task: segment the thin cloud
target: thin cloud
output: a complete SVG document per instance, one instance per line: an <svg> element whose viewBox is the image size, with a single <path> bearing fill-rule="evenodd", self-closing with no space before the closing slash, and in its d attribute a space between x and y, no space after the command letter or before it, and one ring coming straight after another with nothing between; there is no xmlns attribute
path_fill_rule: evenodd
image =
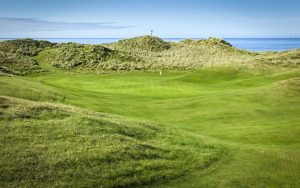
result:
<svg viewBox="0 0 300 188"><path fill-rule="evenodd" d="M57 22L47 21L39 19L33 18L14 18L0 17L0 33L19 32L26 32L47 31L70 31L91 30L107 30L114 29L112 30L124 29L134 27L132 26L112 25L115 23L113 22L106 22L94 23L76 22L72 23L68 22Z"/></svg>
<svg viewBox="0 0 300 188"><path fill-rule="evenodd" d="M300 23L300 17L290 17L292 18L288 18L278 19L281 21L293 22L297 22Z"/></svg>

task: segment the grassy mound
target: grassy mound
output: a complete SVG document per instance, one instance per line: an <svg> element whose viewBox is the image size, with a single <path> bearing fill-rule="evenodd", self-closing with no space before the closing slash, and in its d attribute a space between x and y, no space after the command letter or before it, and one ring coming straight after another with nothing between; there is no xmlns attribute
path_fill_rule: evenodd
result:
<svg viewBox="0 0 300 188"><path fill-rule="evenodd" d="M11 74L19 74L21 75L36 72L53 67L57 67L62 69L86 72L97 72L127 70L190 70L199 69L205 67L234 63L242 64L255 69L269 70L299 68L299 49L284 52L272 53L254 53L238 49L234 47L229 43L224 40L215 38L210 38L203 40L184 40L178 43L172 43L164 41L159 38L151 36L142 36L130 39L126 39L115 43L99 45L88 45L71 43L61 44L54 44L44 41L37 41L29 39L6 41L0 43L0 72Z"/></svg>
<svg viewBox="0 0 300 188"><path fill-rule="evenodd" d="M45 48L54 46L55 44L50 42L41 40L25 39L17 39L15 40L8 40L0 42L0 51L7 53L22 55L27 56L35 56L39 52Z"/></svg>
<svg viewBox="0 0 300 188"><path fill-rule="evenodd" d="M0 76L0 95L26 99L30 100L39 101L64 102L63 101L65 100L65 96L63 92L59 91L58 90L51 87L43 84L39 82L33 81L29 79L25 79L24 77L15 76L11 77L5 76Z"/></svg>
<svg viewBox="0 0 300 188"><path fill-rule="evenodd" d="M112 50L103 46L99 45L87 45L72 43L63 44L57 45L57 47L52 49L47 50L41 53L41 55L37 58L42 61L55 67L66 69L70 69L93 70L125 70L130 69L130 65L127 64L135 63L139 62L139 59L122 52Z"/></svg>
<svg viewBox="0 0 300 188"><path fill-rule="evenodd" d="M276 82L275 85L281 88L294 90L300 92L300 78L293 78L289 79Z"/></svg>
<svg viewBox="0 0 300 188"><path fill-rule="evenodd" d="M130 39L122 40L116 43L106 44L107 47L117 50L124 51L142 60L139 64L141 65L141 69L148 70L177 70L198 69L200 68L214 65L225 64L253 59L256 54L235 48L230 44L224 40L215 38L211 38L204 40L195 40L187 39L177 43L171 43L155 37L149 36L143 36Z"/></svg>
<svg viewBox="0 0 300 188"><path fill-rule="evenodd" d="M57 105L1 96L0 101L0 154L1 158L0 169L0 186L27 187L75 187L79 186L88 187L129 187L160 183L184 176L196 170L206 169L220 157L221 148L213 145L204 144L198 139L186 135L182 132L147 123L132 121L67 106Z"/></svg>
<svg viewBox="0 0 300 188"><path fill-rule="evenodd" d="M228 53L228 55L236 56L241 55L247 55L250 57L255 54L247 51L238 49L233 46L228 42L225 40L217 38L209 37L211 38L199 40L186 39L179 42L178 45L181 46L192 48L197 48L202 50L207 53L209 53L214 56L210 57L213 58L218 57L220 53Z"/></svg>
<svg viewBox="0 0 300 188"><path fill-rule="evenodd" d="M222 39L210 37L210 38L203 40L198 40L186 39L179 42L179 43L184 44L194 45L196 44L200 45L203 44L201 45L213 46L217 46L232 47L232 45L228 42Z"/></svg>
<svg viewBox="0 0 300 188"><path fill-rule="evenodd" d="M51 47L55 44L53 44L47 41L41 41L29 39L18 39L16 40L9 40L0 42L0 72L8 74L23 75L27 74L41 71L40 66L39 68L38 64L32 57L36 55L42 50L47 47Z"/></svg>
<svg viewBox="0 0 300 188"><path fill-rule="evenodd" d="M125 39L120 41L115 44L118 48L123 49L133 49L144 50L153 52L157 52L169 49L171 47L169 43L157 37L151 36L145 35L147 36L142 36L129 39Z"/></svg>
<svg viewBox="0 0 300 188"><path fill-rule="evenodd" d="M23 75L27 74L41 71L41 70L38 64L35 60L31 58L26 56L22 56L14 54L4 53L0 51L0 73L15 75Z"/></svg>
<svg viewBox="0 0 300 188"><path fill-rule="evenodd" d="M245 65L253 70L267 72L273 71L279 72L289 70L296 70L300 68L300 49L295 49L297 50L292 50L280 52L270 52L262 53L258 55L253 59L246 61L240 63L244 65Z"/></svg>

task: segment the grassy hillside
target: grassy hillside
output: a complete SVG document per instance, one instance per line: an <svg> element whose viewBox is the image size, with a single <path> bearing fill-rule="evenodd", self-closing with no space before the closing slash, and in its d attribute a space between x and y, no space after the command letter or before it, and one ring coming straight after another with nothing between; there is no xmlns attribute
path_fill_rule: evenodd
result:
<svg viewBox="0 0 300 188"><path fill-rule="evenodd" d="M51 187L55 186L88 187L96 186L107 187L129 187L142 185L164 183L187 175L195 170L202 171L214 164L219 158L222 151L220 147L211 144L207 144L182 132L152 124L127 120L116 117L83 110L77 108L48 103L35 102L9 97L0 96L0 122L1 130L0 137L1 155L0 172L0 187Z"/></svg>
<svg viewBox="0 0 300 188"><path fill-rule="evenodd" d="M41 51L46 48L56 45L47 41L41 41L29 39L19 39L17 40L9 40L0 42L0 74L2 73L6 74L23 75L36 72L40 72L42 70L41 69L38 64L34 59L33 57L35 56Z"/></svg>
<svg viewBox="0 0 300 188"><path fill-rule="evenodd" d="M223 40L214 38L210 38L205 40L200 40L196 41L192 40L184 40L178 43L167 42L170 46L161 50L154 51L152 50L146 50L144 49L154 48L161 45L154 43L149 44L143 41L144 37L138 37L126 41L126 45L123 45L123 41L118 42L109 44L107 46L112 49L123 51L127 52L142 59L144 63L143 70L186 70L197 69L201 68L215 65L226 64L234 62L238 62L254 58L257 54L244 51L234 48L230 44ZM142 45L144 47L139 47ZM130 48L126 46L131 46Z"/></svg>
<svg viewBox="0 0 300 188"><path fill-rule="evenodd" d="M63 69L67 70L90 71L112 70L110 71L118 70L129 70L135 67L130 64L139 64L140 60L134 56L130 56L128 53L112 50L100 45L85 45L73 43L68 43L66 44L59 44L54 48L47 50L43 51L38 57L41 61L54 67Z"/></svg>
<svg viewBox="0 0 300 188"><path fill-rule="evenodd" d="M41 70L38 63L33 59L29 57L23 56L19 56L15 54L4 53L0 51L0 76L1 74L18 75L25 75L27 74L41 71Z"/></svg>
<svg viewBox="0 0 300 188"><path fill-rule="evenodd" d="M74 70L84 72L91 72L141 70L179 70L198 69L204 67L222 64L228 64L234 62L245 62L243 61L254 59L258 54L248 52L237 49L233 47L228 43L226 41L214 38L210 38L206 40L201 40L197 41L187 40L177 43L166 42L156 37L150 36L143 36L130 39L126 39L115 43L99 45L86 45L70 43L68 44L61 44L40 53L39 57L39 61L52 66L67 70Z"/></svg>
<svg viewBox="0 0 300 188"><path fill-rule="evenodd" d="M167 50L171 47L170 43L167 42L157 37L151 36L149 36L145 35L147 36L136 37L134 38L121 40L116 43L116 47L117 46L125 51L132 51L136 50L139 51L143 50L146 51L157 52L165 50Z"/></svg>
<svg viewBox="0 0 300 188"><path fill-rule="evenodd" d="M292 50L281 52L271 52L263 53L258 56L254 59L248 61L240 62L241 64L245 65L249 68L260 72L280 72L288 70L299 70L300 68L300 49L294 49L296 50Z"/></svg>
<svg viewBox="0 0 300 188"><path fill-rule="evenodd" d="M36 49L37 56L4 50L2 53L14 54L22 65L12 64L23 70L27 76L14 76L0 75L0 187L193 187L299 187L300 157L300 66L300 50L280 52L252 53L234 48L224 40L211 38L197 41L185 40L178 43L167 43L154 37L146 36L104 45L57 44ZM23 68L27 63L21 58L28 58L36 63L36 72ZM12 67L2 65L1 71L11 74L19 74ZM156 46L158 50L150 50Z"/></svg>
<svg viewBox="0 0 300 188"><path fill-rule="evenodd" d="M259 67L262 69L268 69L272 65L277 62L276 67L286 67L299 68L299 50L275 53L253 53L238 49L222 39L210 38L203 40L184 40L178 43L167 42L152 36L141 36L109 44L97 45L88 45L72 43L58 44L54 44L44 41L37 41L29 39L5 41L0 43L0 71L3 73L23 75L48 70L52 67L64 70L82 72L126 71L139 70L155 71L160 70L191 70L218 65L236 63L245 65L251 67ZM41 62L38 65L37 61Z"/></svg>
<svg viewBox="0 0 300 188"><path fill-rule="evenodd" d="M32 80L28 78L21 77L15 76L11 77L5 76L0 76L0 86L1 84L0 95L3 96L9 96L17 98L21 98L36 101L63 102L65 98L65 94L63 92L56 89L43 84Z"/></svg>
<svg viewBox="0 0 300 188"><path fill-rule="evenodd" d="M34 56L38 54L38 52L39 52L47 47L51 47L55 45L54 43L49 43L51 42L41 40L25 39L17 39L15 40L8 40L0 42L0 50L5 53L15 54L27 56Z"/></svg>

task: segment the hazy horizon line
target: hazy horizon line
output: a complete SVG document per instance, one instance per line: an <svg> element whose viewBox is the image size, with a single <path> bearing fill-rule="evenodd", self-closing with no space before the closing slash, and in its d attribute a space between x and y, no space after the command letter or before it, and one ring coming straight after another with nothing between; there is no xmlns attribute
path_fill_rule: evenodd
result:
<svg viewBox="0 0 300 188"><path fill-rule="evenodd" d="M213 36L209 37L159 37L157 38L166 39L199 39L214 38L233 39L300 39L300 37L216 37ZM0 39L123 39L134 38L136 37L0 37ZM142 35L140 36L145 36L146 35ZM135 36L138 37L140 37L139 36Z"/></svg>

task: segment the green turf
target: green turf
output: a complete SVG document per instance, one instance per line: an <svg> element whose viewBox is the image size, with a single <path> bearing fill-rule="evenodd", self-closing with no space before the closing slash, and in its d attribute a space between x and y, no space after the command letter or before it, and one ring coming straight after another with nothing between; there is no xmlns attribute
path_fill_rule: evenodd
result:
<svg viewBox="0 0 300 188"><path fill-rule="evenodd" d="M185 137L189 137L196 143L200 145L204 143L217 148L222 148L227 151L225 155L217 154L218 161L205 169L192 169L181 176L182 171L173 170L174 174L169 175L163 180L159 178L147 181L150 176L141 176L140 184L130 176L121 180L112 179L102 185L115 186L112 180L116 180L118 186L135 185L144 185L168 187L299 187L300 157L300 94L299 79L300 73L297 69L283 72L265 73L257 73L242 67L234 66L224 66L203 69L196 71L176 71L162 72L161 76L156 72L144 72L93 74L55 72L32 75L28 77L1 77L1 82L6 83L5 88L11 88L0 91L6 95L28 99L27 93L33 93L34 86L53 93L51 100L57 103L62 103L100 112L119 115L120 117L155 123L158 127L175 129L184 131L185 136L172 137L173 140L169 147L173 147L174 142L179 142L190 147L191 141L181 141ZM40 94L30 100L43 101L48 101L49 96ZM154 139L154 145L158 146L156 142L168 134L163 133ZM13 87L22 88L22 92L13 92ZM192 161L190 165L197 165L202 163ZM67 178L65 182L69 182L69 174L63 174ZM33 87L22 87L30 83ZM216 153L219 149L210 151L210 153ZM182 161L182 155L177 160ZM58 178L58 183L64 182ZM174 169L181 166L174 165ZM193 148L187 150L194 152ZM129 165L133 161L127 161ZM93 179L97 176L89 176ZM85 129L80 125L80 129ZM165 156L167 161L169 156Z"/></svg>
<svg viewBox="0 0 300 188"><path fill-rule="evenodd" d="M103 45L53 44L41 41L21 40L0 43L0 187L185 187L300 187L300 49L282 52L252 53L234 48L225 41L213 38L197 41L187 40L177 43L169 43L154 37L146 36Z"/></svg>
<svg viewBox="0 0 300 188"><path fill-rule="evenodd" d="M50 86L57 88L66 95L66 103L99 111L162 123L178 127L191 132L214 137L220 139L229 141L255 144L286 145L296 144L299 142L297 124L299 120L299 89L288 85L286 87L279 84L281 80L286 80L299 77L300 73L294 71L267 75L250 73L238 68L226 67L215 67L193 72L164 72L161 77L158 72L148 73L119 73L102 75L80 74L51 74L34 78Z"/></svg>
<svg viewBox="0 0 300 188"><path fill-rule="evenodd" d="M183 177L196 171L204 171L220 159L225 150L213 144L208 143L178 130L162 128L157 125L123 119L116 117L83 110L68 106L55 105L48 103L35 102L9 97L0 97L0 148L0 155L1 159L0 166L0 187L7 187L134 187L144 185L154 185Z"/></svg>

